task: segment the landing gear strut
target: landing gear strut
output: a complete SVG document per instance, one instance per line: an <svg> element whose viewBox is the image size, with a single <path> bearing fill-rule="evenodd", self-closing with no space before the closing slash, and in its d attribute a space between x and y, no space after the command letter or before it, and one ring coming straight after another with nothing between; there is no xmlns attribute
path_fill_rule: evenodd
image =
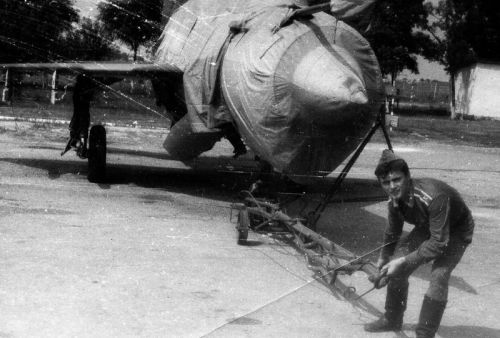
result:
<svg viewBox="0 0 500 338"><path fill-rule="evenodd" d="M82 73L77 76L75 86L73 92L73 103L74 109L72 118L70 124L70 138L65 148L61 154L61 156L71 149L74 148L81 159L88 158L88 181L96 183L101 183L105 181L106 177L106 131L103 125L96 125L92 127L88 133L90 122L90 102L94 93L103 82L90 77Z"/></svg>

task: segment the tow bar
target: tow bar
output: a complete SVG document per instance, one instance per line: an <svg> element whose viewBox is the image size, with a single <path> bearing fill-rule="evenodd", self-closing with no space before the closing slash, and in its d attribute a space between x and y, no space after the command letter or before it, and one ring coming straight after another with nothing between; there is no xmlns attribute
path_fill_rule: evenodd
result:
<svg viewBox="0 0 500 338"><path fill-rule="evenodd" d="M369 276L377 276L379 272L377 267L365 258L382 247L377 248L358 257L346 249L315 232L304 225L305 220L297 218L291 218L280 210L277 204L251 197L245 199L245 203L232 203L232 210L237 211L237 223L236 228L238 236L238 244L243 245L247 243L249 231L269 233L286 233L292 235L295 246L305 255L309 268L314 271L328 284L334 284L338 274L351 274L357 271L363 271ZM348 262L341 264L341 259Z"/></svg>
<svg viewBox="0 0 500 338"><path fill-rule="evenodd" d="M351 274L357 271L363 271L368 275L368 279L374 284L374 287L355 299L358 299L375 289L379 289L385 286L388 280L387 276L381 275L378 268L372 263L366 257L385 246L393 243L388 243L360 256L354 254L346 249L315 232L316 224L324 210L364 148L378 128L382 129L388 148L393 149L385 125L385 111L382 105L376 121L371 129L339 175L331 188L314 210L307 218L292 218L282 212L279 204L260 198L255 198L250 191L243 191L247 196L242 203L232 203L231 208L231 220L233 220L233 211L237 212L236 228L238 236L238 244L243 245L247 243L249 231L271 233L287 233L293 235L293 243L306 257L309 268L315 272L326 283L330 285L334 284L339 274Z"/></svg>

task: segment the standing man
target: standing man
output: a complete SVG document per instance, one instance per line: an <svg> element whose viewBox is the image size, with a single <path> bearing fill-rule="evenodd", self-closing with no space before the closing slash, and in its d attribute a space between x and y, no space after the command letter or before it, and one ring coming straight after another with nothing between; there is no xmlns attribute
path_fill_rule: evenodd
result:
<svg viewBox="0 0 500 338"><path fill-rule="evenodd" d="M409 276L422 264L433 261L429 287L424 297L416 332L416 338L434 337L439 327L446 306L448 294L448 284L451 273L462 257L473 236L474 222L470 211L457 191L442 181L431 179L411 179L408 166L404 159L398 157L390 150L384 150L375 171L379 183L390 198L388 205L388 223L384 235L384 243L394 243L383 248L377 263L380 271L389 277L385 307L385 314L376 321L365 325L365 331L371 332L396 331L401 329L408 296ZM406 256L391 259L401 235L404 221L415 226L407 238L399 243Z"/></svg>

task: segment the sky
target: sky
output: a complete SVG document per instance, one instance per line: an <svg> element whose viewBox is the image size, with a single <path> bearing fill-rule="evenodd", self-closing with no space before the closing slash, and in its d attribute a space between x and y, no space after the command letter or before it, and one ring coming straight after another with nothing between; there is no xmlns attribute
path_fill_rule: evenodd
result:
<svg viewBox="0 0 500 338"><path fill-rule="evenodd" d="M423 57L418 57L418 61L420 74L415 75L407 71L403 72L400 76L400 78L417 79L427 79L443 81L448 81L449 77L444 70L443 66L438 63L434 62L429 62L422 58ZM87 16L92 17L97 14L97 3L98 3L104 0L75 0L75 5L80 11L80 16ZM431 3L437 4L438 0L430 0Z"/></svg>
<svg viewBox="0 0 500 338"><path fill-rule="evenodd" d="M97 3L101 2L101 0L75 0L75 7L79 9L80 11L80 15L83 16L92 17L96 15L97 13Z"/></svg>
<svg viewBox="0 0 500 338"><path fill-rule="evenodd" d="M400 78L417 79L427 79L443 81L449 81L449 75L445 72L444 67L440 64L436 62L430 62L419 56L417 57L419 69L419 74L413 74L408 71L404 71L400 76Z"/></svg>

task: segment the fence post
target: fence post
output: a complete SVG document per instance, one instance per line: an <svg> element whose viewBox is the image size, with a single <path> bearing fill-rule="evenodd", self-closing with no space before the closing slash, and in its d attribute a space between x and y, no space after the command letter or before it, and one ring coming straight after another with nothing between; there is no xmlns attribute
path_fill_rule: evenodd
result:
<svg viewBox="0 0 500 338"><path fill-rule="evenodd" d="M4 87L2 91L2 102L8 102L10 103L12 96L12 85L11 74L10 69L6 69L4 83Z"/></svg>
<svg viewBox="0 0 500 338"><path fill-rule="evenodd" d="M51 95L50 102L53 106L56 102L57 84L57 70L54 70L53 75L52 73L51 88Z"/></svg>

